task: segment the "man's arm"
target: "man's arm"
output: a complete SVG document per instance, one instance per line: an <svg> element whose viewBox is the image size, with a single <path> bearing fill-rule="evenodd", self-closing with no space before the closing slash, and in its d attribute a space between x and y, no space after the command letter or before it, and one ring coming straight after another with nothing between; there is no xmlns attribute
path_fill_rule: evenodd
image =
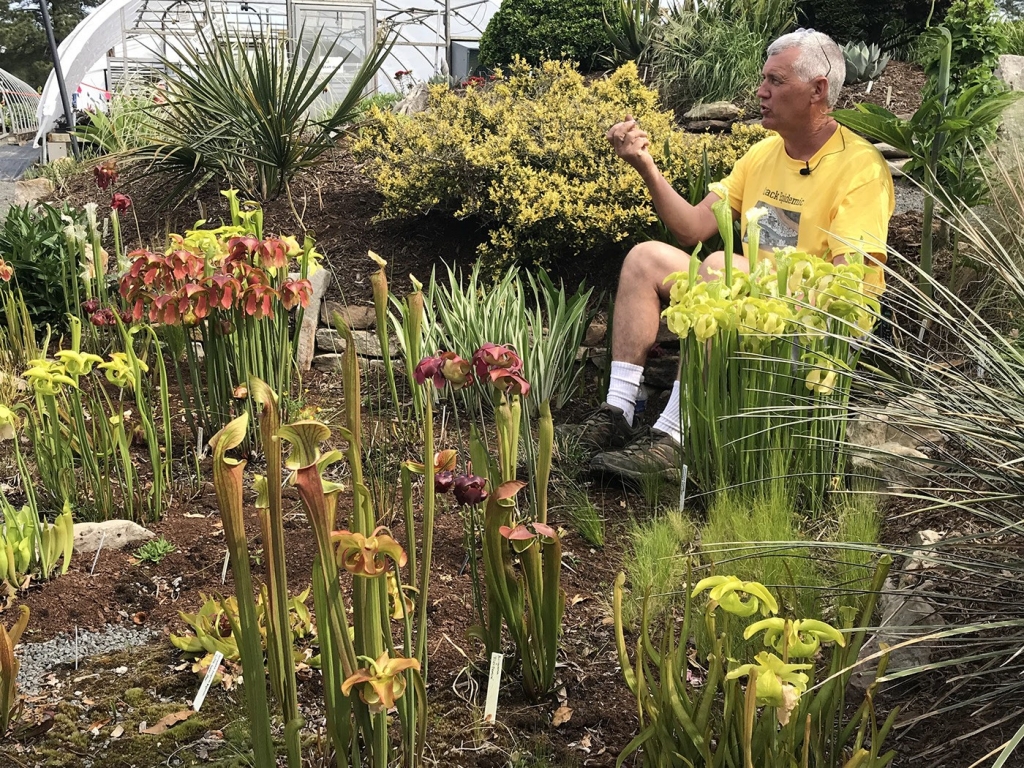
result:
<svg viewBox="0 0 1024 768"><path fill-rule="evenodd" d="M650 193L657 213L671 233L685 246L690 247L715 235L718 231L717 222L711 210L711 204L719 199L717 195L710 194L696 206L691 205L674 190L657 167L649 151L649 135L640 128L630 115L625 120L613 126L606 135L618 156L633 167L641 175Z"/></svg>

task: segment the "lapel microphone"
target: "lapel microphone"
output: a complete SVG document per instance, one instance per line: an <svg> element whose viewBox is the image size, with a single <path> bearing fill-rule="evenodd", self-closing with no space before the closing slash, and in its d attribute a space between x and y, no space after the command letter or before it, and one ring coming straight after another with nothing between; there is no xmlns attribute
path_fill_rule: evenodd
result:
<svg viewBox="0 0 1024 768"><path fill-rule="evenodd" d="M807 176L811 175L813 169L809 165L809 161L805 161L805 168L800 169L799 173L803 176Z"/></svg>

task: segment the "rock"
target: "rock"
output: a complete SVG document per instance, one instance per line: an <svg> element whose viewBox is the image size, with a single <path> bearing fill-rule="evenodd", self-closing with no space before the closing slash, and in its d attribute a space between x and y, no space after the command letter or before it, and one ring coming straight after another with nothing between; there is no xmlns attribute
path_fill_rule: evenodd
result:
<svg viewBox="0 0 1024 768"><path fill-rule="evenodd" d="M583 342L583 346L588 347L596 347L605 343L608 332L607 322L596 319L587 327Z"/></svg>
<svg viewBox="0 0 1024 768"><path fill-rule="evenodd" d="M684 119L689 120L708 120L731 121L738 119L740 116L740 109L735 105L727 101L718 101L710 103L696 105L684 114Z"/></svg>
<svg viewBox="0 0 1024 768"><path fill-rule="evenodd" d="M695 133L702 133L706 132L717 133L727 132L731 129L732 123L730 122L718 120L697 120L686 123L685 127L688 132Z"/></svg>
<svg viewBox="0 0 1024 768"><path fill-rule="evenodd" d="M898 590L894 582L889 578L878 601L881 616L880 629L863 644L857 661L865 659L880 650L882 644L893 646L905 641L916 634L925 635L946 624L935 605L919 594L935 588L931 582L925 582L915 589ZM930 663L934 644L926 643L915 643L891 652L886 670L887 675ZM877 668L878 658L858 666L851 675L850 685L864 693L874 680Z"/></svg>
<svg viewBox="0 0 1024 768"><path fill-rule="evenodd" d="M606 370L608 366L608 362L609 354L607 348L597 347L590 348L586 347L579 347L576 357L576 362L580 362L584 363L589 362L593 363L599 370Z"/></svg>
<svg viewBox="0 0 1024 768"><path fill-rule="evenodd" d="M314 357L312 361L312 367L317 370L328 371L338 371L342 370L342 361L343 355L339 353L328 353L324 354L319 354Z"/></svg>
<svg viewBox="0 0 1024 768"><path fill-rule="evenodd" d="M75 523L74 528L74 551L79 552L95 552L99 547L102 539L104 549L121 549L129 545L155 538L155 534L148 530L129 520L116 519L97 523Z"/></svg>
<svg viewBox="0 0 1024 768"><path fill-rule="evenodd" d="M340 371L342 367L342 354L336 353L329 353L316 355L311 363L314 369L326 371ZM365 373L384 374L386 370L383 359L359 357L360 372ZM396 376L400 376L400 366L392 366Z"/></svg>
<svg viewBox="0 0 1024 768"><path fill-rule="evenodd" d="M875 148L879 150L879 151L885 159L902 159L910 157L905 151L883 142L879 143L875 144Z"/></svg>
<svg viewBox="0 0 1024 768"><path fill-rule="evenodd" d="M892 442L887 442L869 449L863 448L853 448L850 453L852 466L855 475L862 479L875 478L883 482L889 492L898 493L922 486L927 478L935 472L935 464L928 456L914 448Z"/></svg>
<svg viewBox="0 0 1024 768"><path fill-rule="evenodd" d="M330 279L330 271L325 268L320 268L309 278L312 288L312 294L308 305L305 310L299 331L296 356L296 364L300 372L309 371L315 349L315 339L321 303L326 292Z"/></svg>
<svg viewBox="0 0 1024 768"><path fill-rule="evenodd" d="M329 353L341 353L345 351L346 347L346 341L343 335L333 328L318 328L316 332L316 347L318 351Z"/></svg>
<svg viewBox="0 0 1024 768"><path fill-rule="evenodd" d="M945 444L946 438L940 431L932 426L937 421L939 414L938 409L928 397L920 393L916 392L901 399L886 409L888 417L885 439L889 442L895 442L918 448L940 447Z"/></svg>
<svg viewBox="0 0 1024 768"><path fill-rule="evenodd" d="M347 305L332 301L327 301L322 305L320 321L322 325L333 327L333 317L335 313L340 313L347 326L352 330L373 330L376 326L376 314L373 306L357 305Z"/></svg>
<svg viewBox="0 0 1024 768"><path fill-rule="evenodd" d="M41 178L15 181L14 197L13 206L22 207L28 204L34 204L39 201L49 199L54 191L53 182L46 178Z"/></svg>
<svg viewBox="0 0 1024 768"><path fill-rule="evenodd" d="M668 329L667 323L663 320L659 326L659 329L655 339L656 343L668 349L675 350L679 349L680 340L677 334Z"/></svg>
<svg viewBox="0 0 1024 768"><path fill-rule="evenodd" d="M679 366L679 357L675 355L667 355L662 357L648 358L643 375L645 384L652 389L667 390L672 388L677 378Z"/></svg>
<svg viewBox="0 0 1024 768"><path fill-rule="evenodd" d="M932 529L915 532L913 543L916 548L909 552L903 568L904 572L911 572L936 568L937 564L933 558L935 556L927 550L942 541L942 535ZM901 587L906 586L903 575L901 579Z"/></svg>
<svg viewBox="0 0 1024 768"><path fill-rule="evenodd" d="M410 115L425 111L429 102L429 91L427 83L421 83L416 84L405 97L396 103L393 108L394 112L401 115Z"/></svg>
<svg viewBox="0 0 1024 768"><path fill-rule="evenodd" d="M23 379L14 375L0 370L0 388L12 387L16 392L25 392L28 388L27 382Z"/></svg>
<svg viewBox="0 0 1024 768"><path fill-rule="evenodd" d="M909 157L904 159L893 160L887 161L891 175L895 178L903 177L905 175L902 169L910 161Z"/></svg>
<svg viewBox="0 0 1024 768"><path fill-rule="evenodd" d="M1024 90L1024 56L1012 55L1000 55L997 66L994 72L995 76L1009 86L1011 90L1020 91Z"/></svg>
<svg viewBox="0 0 1024 768"><path fill-rule="evenodd" d="M357 354L364 357L377 358L382 358L380 344L376 332L364 331L353 331L352 333L355 347ZM389 338L388 349L388 355L392 358L399 357L399 350L397 342L394 338Z"/></svg>

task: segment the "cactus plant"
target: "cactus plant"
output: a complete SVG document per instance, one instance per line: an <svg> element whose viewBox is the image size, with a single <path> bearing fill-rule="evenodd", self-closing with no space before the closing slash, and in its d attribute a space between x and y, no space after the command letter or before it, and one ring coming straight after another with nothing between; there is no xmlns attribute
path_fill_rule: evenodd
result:
<svg viewBox="0 0 1024 768"><path fill-rule="evenodd" d="M846 71L845 84L849 85L876 79L883 73L890 59L889 54L883 53L877 44L869 44L862 42L851 42L842 47L846 64Z"/></svg>

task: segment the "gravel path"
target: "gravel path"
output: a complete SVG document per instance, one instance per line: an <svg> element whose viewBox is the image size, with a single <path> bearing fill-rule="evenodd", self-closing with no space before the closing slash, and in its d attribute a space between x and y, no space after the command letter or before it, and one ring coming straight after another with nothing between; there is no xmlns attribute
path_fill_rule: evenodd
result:
<svg viewBox="0 0 1024 768"><path fill-rule="evenodd" d="M904 178L894 178L895 196L895 206L894 215L898 215L909 211L923 211L924 194L918 186Z"/></svg>
<svg viewBox="0 0 1024 768"><path fill-rule="evenodd" d="M21 690L28 695L36 695L44 684L47 673L62 665L74 665L77 657L79 663L89 656L109 653L143 645L160 633L155 630L129 628L119 625L110 625L105 630L96 632L84 630L79 632L77 646L74 634L58 636L48 641L36 643L20 643L17 652L20 665L18 680Z"/></svg>

